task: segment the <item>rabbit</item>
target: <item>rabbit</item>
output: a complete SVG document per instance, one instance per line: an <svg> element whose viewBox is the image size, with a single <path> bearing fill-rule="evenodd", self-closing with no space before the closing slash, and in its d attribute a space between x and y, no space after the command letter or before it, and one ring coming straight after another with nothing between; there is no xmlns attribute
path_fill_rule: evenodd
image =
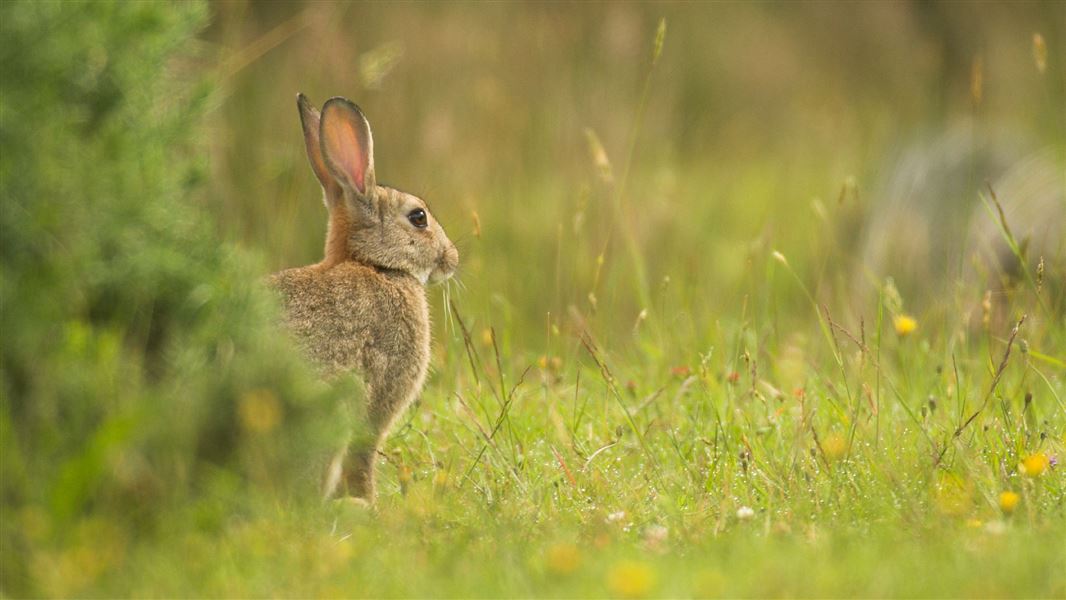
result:
<svg viewBox="0 0 1066 600"><path fill-rule="evenodd" d="M281 271L270 276L270 285L280 294L286 328L327 379L352 370L362 377L366 393L367 438L354 440L335 457L326 478L324 494L330 499L342 487L341 496L373 503L375 457L394 420L410 405L423 386L430 357L430 320L425 285L449 279L458 267L458 251L420 197L376 184L371 127L360 108L342 96L329 99L319 113L302 93L297 100L307 154L313 171L322 187L329 216L324 259L315 264Z"/></svg>

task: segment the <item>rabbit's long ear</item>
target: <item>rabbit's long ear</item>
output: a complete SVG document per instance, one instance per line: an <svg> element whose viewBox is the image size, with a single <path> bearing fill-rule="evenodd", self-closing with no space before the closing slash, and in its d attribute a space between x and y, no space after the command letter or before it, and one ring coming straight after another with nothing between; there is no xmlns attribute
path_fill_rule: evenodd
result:
<svg viewBox="0 0 1066 600"><path fill-rule="evenodd" d="M307 155L313 171L325 191L327 207L339 194L340 189L337 182L330 172L323 158L320 140L320 113L301 92L297 97L297 102Z"/></svg>
<svg viewBox="0 0 1066 600"><path fill-rule="evenodd" d="M376 184L374 172L373 149L373 141L369 124L359 107L345 98L335 97L326 102L323 108L320 129L322 155L329 170L339 183L355 193L360 199L372 201Z"/></svg>

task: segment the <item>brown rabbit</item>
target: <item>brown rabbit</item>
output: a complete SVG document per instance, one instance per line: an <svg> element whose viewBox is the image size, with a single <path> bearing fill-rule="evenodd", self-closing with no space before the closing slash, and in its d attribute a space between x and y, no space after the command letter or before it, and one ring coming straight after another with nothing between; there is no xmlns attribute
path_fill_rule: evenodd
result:
<svg viewBox="0 0 1066 600"><path fill-rule="evenodd" d="M326 482L326 496L334 495L338 483L345 485L342 494L372 501L374 492L374 463L377 450L394 420L418 394L425 379L430 353L430 323L424 285L449 279L458 265L458 252L421 198L376 184L371 129L361 110L347 99L336 97L326 102L320 114L301 93L297 98L307 153L313 170L323 188L329 220L324 259L317 264L282 271L271 276L271 284L282 296L287 325L305 351L328 377L353 369L363 377L366 390L366 416L370 439L355 441L335 459Z"/></svg>

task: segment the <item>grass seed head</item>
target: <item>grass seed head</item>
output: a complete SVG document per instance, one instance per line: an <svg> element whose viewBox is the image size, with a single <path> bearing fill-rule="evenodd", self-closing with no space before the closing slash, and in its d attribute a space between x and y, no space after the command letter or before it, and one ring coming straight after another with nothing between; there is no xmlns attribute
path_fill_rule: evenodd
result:
<svg viewBox="0 0 1066 600"><path fill-rule="evenodd" d="M471 210L471 216L473 227L473 234L477 239L481 239L481 223L479 213L475 210Z"/></svg>
<svg viewBox="0 0 1066 600"><path fill-rule="evenodd" d="M975 107L980 106L983 98L983 58L977 55L972 62L971 73L971 81L970 89L972 102Z"/></svg>
<svg viewBox="0 0 1066 600"><path fill-rule="evenodd" d="M657 62L661 55L665 41L666 27L666 23L665 18L661 18L658 24L653 48L652 61L653 65Z"/></svg>
<svg viewBox="0 0 1066 600"><path fill-rule="evenodd" d="M1047 57L1048 53L1046 43L1043 36L1039 33L1034 33L1032 37L1033 51L1034 60L1038 71L1042 76L1045 72L1047 67Z"/></svg>
<svg viewBox="0 0 1066 600"><path fill-rule="evenodd" d="M597 170L600 179L606 184L613 184L614 179L612 166L606 151L599 137L593 129L586 127L584 131L588 147L589 154Z"/></svg>
<svg viewBox="0 0 1066 600"><path fill-rule="evenodd" d="M903 311L903 300L893 280L890 276L886 280L882 288L883 300L884 305L888 312L900 315Z"/></svg>

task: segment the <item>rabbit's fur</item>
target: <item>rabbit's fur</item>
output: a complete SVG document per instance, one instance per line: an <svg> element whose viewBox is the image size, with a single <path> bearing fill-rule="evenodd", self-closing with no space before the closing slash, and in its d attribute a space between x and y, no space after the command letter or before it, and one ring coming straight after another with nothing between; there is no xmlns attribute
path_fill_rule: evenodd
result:
<svg viewBox="0 0 1066 600"><path fill-rule="evenodd" d="M372 132L359 107L342 97L328 100L320 114L301 93L297 99L308 157L324 191L329 220L324 260L313 265L282 271L271 276L271 284L282 296L287 325L309 357L318 364L327 377L353 370L362 375L366 390L366 417L370 438L354 441L349 451L338 456L327 479L326 494L333 496L339 479L347 495L372 500L374 491L374 457L393 420L410 404L423 386L430 355L430 320L424 285L449 278L458 265L458 252L420 198L375 183Z"/></svg>

